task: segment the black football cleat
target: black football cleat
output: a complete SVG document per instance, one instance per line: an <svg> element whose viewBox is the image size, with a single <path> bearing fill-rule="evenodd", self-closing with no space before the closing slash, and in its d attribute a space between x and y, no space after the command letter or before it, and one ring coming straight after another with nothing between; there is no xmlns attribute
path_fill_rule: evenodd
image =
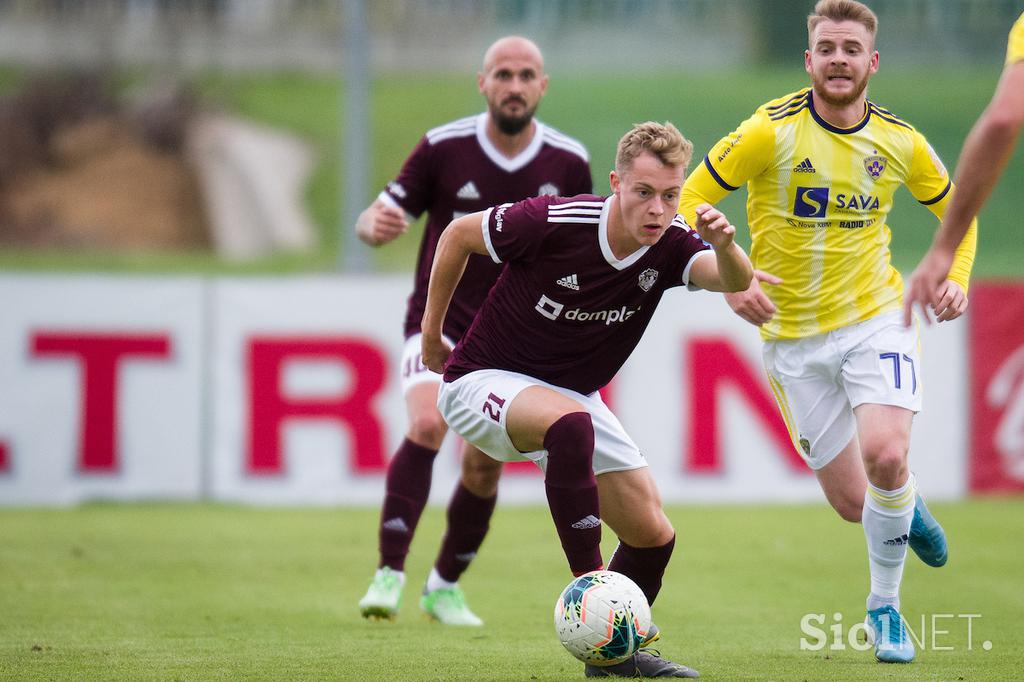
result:
<svg viewBox="0 0 1024 682"><path fill-rule="evenodd" d="M609 666L585 665L585 677L596 677L655 678L699 678L699 672L683 665L675 663L661 657L658 651L651 649L642 649L624 662Z"/></svg>

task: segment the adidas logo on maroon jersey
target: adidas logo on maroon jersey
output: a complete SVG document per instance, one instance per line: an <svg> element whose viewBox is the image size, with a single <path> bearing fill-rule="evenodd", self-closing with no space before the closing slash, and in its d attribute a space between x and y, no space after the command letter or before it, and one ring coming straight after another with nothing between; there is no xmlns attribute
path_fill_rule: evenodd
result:
<svg viewBox="0 0 1024 682"><path fill-rule="evenodd" d="M576 273L561 278L556 281L556 284L577 291L580 289Z"/></svg>
<svg viewBox="0 0 1024 682"><path fill-rule="evenodd" d="M472 181L469 181L459 189L456 195L458 199L471 200L476 200L480 199L480 195L475 185Z"/></svg>

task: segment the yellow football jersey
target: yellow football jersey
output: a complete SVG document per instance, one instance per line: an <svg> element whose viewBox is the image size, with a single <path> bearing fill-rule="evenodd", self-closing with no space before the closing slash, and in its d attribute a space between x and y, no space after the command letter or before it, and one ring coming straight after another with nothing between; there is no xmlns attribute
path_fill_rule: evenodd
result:
<svg viewBox="0 0 1024 682"><path fill-rule="evenodd" d="M1006 64L1024 60L1024 12L1014 24L1009 35Z"/></svg>
<svg viewBox="0 0 1024 682"><path fill-rule="evenodd" d="M691 225L695 224L695 209L701 202L716 203L730 191L748 183L748 221L752 242L750 257L755 267L784 279L782 285L762 285L778 308L772 320L761 328L764 339L801 338L834 330L901 307L903 285L901 276L890 263L890 230L886 223L897 187L904 184L915 198L941 219L953 188L948 172L923 135L888 111L869 101L863 119L848 130L832 126L815 112L810 87L764 104L732 133L718 142L684 183L679 210ZM975 250L976 230L974 223L958 250L950 277L966 291Z"/></svg>

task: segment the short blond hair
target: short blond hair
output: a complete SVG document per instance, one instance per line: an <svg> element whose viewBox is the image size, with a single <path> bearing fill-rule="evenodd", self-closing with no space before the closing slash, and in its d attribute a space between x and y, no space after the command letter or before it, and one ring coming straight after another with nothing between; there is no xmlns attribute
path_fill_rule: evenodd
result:
<svg viewBox="0 0 1024 682"><path fill-rule="evenodd" d="M878 27L878 18L872 10L862 3L855 0L820 0L815 6L813 13L808 16L807 23L809 44L812 39L815 28L822 22L828 20L835 22L852 21L859 23L867 29L874 42Z"/></svg>
<svg viewBox="0 0 1024 682"><path fill-rule="evenodd" d="M693 146L671 122L660 123L650 121L636 125L620 139L617 148L615 163L616 172L620 174L631 168L634 161L642 153L649 152L665 165L679 166L686 170L692 156Z"/></svg>

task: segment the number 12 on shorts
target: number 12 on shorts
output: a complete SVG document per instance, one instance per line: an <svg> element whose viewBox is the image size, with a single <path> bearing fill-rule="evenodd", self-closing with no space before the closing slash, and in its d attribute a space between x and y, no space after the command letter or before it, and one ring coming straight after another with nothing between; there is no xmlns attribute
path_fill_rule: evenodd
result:
<svg viewBox="0 0 1024 682"><path fill-rule="evenodd" d="M892 364L894 385L897 390L901 388L902 383L901 376L901 365L904 363L909 366L912 389L912 394L916 394L917 386L916 372L913 359L907 355L894 352L886 352L879 355L884 364L885 360L890 360Z"/></svg>

